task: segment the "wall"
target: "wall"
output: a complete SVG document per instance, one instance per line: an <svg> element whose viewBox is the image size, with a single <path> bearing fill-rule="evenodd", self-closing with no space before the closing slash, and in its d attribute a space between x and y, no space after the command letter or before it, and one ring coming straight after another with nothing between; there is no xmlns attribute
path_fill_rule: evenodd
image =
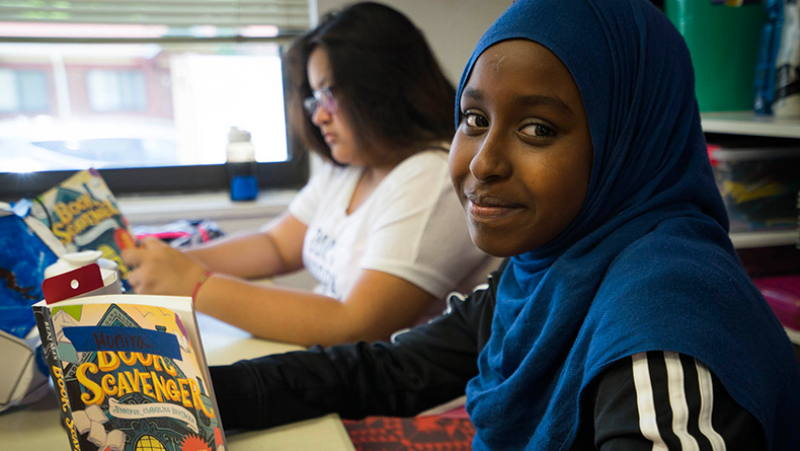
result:
<svg viewBox="0 0 800 451"><path fill-rule="evenodd" d="M512 4L514 0L385 0L381 2L400 11L409 17L423 32L448 77L456 85L474 47L487 28ZM354 2L351 0L317 0L317 5L320 16L331 10L340 8Z"/></svg>

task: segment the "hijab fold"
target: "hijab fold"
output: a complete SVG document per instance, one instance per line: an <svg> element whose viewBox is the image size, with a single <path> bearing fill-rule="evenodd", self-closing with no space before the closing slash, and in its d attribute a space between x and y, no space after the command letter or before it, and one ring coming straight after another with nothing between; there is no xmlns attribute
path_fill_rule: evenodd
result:
<svg viewBox="0 0 800 451"><path fill-rule="evenodd" d="M475 450L567 450L573 445L584 409L591 405L588 385L615 361L639 352L660 350L684 353L708 365L735 400L761 422L772 449L793 449L800 440L800 377L791 346L773 314L742 269L727 235L728 221L708 160L696 101L691 60L683 39L660 11L645 0L518 0L483 36L464 71L457 94L458 100L478 57L493 44L510 39L528 39L547 47L568 67L581 93L594 146L593 166L586 200L576 220L556 238L541 248L512 258L500 280L491 338L479 356L479 375L467 385L468 409L477 433L473 446Z"/></svg>

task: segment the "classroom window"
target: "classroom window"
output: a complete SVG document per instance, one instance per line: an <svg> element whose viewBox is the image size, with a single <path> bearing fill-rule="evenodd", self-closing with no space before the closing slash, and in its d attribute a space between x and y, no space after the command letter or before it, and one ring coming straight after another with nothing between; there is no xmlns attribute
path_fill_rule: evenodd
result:
<svg viewBox="0 0 800 451"><path fill-rule="evenodd" d="M283 79L279 45L272 43L237 44L233 43L163 45L155 44L27 44L0 44L0 89L5 94L0 115L0 168L7 172L68 171L94 167L100 170L224 164L228 130L233 126L250 130L258 163L286 162L290 157L287 139ZM51 64L47 71L15 70L16 55L24 55L24 63ZM49 112L46 85L48 75L54 78L58 108ZM108 68L124 64L125 68Z"/></svg>
<svg viewBox="0 0 800 451"><path fill-rule="evenodd" d="M287 134L284 75L281 59L282 48L309 28L307 0L263 0L260 4L198 0L190 10L173 0L162 0L148 5L97 0L74 8L72 3L60 3L58 15L38 2L23 2L18 8L0 9L0 198L7 200L38 194L77 170L97 167L115 192L216 190L226 188L225 151L228 131L234 126L250 131L255 149L261 186L300 187L308 177L308 169L297 140Z"/></svg>

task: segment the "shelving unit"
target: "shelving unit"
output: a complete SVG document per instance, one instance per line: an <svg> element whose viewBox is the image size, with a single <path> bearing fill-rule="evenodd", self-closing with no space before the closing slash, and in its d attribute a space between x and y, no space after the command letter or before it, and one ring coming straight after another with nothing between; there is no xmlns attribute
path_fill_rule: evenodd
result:
<svg viewBox="0 0 800 451"><path fill-rule="evenodd" d="M800 332L795 331L787 327L783 327L789 337L791 342L795 344L796 345L800 345Z"/></svg>
<svg viewBox="0 0 800 451"><path fill-rule="evenodd" d="M704 132L712 133L800 139L800 118L786 119L781 119L768 116L757 116L752 110L742 112L727 112L701 113L701 122ZM736 248L747 248L791 245L798 242L798 230L791 230L767 231L732 233L731 240Z"/></svg>
<svg viewBox="0 0 800 451"><path fill-rule="evenodd" d="M735 249L775 246L781 246L795 244L798 238L798 230L787 229L789 230L768 231L748 232L731 233L730 237Z"/></svg>
<svg viewBox="0 0 800 451"><path fill-rule="evenodd" d="M750 110L745 112L735 112L701 113L701 122L704 132L743 135L790 138L800 138L800 119L780 119L769 116L758 116Z"/></svg>

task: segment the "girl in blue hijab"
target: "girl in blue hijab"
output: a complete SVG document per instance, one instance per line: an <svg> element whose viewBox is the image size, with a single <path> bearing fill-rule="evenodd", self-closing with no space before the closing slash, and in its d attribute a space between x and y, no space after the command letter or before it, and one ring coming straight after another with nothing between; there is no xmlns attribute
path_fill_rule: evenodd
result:
<svg viewBox="0 0 800 451"><path fill-rule="evenodd" d="M474 450L726 450L743 449L792 450L800 449L800 373L785 333L739 263L729 239L727 218L707 157L695 96L691 60L682 38L663 15L646 0L518 0L483 36L465 69L457 94L457 131L450 157L450 174L464 206L473 241L485 252L509 258L501 271L467 298L453 296L447 313L428 325L394 336L392 343L358 344L264 358L211 369L225 427L263 427L332 412L351 419L371 415L412 415L467 391L467 410L476 428Z"/></svg>

